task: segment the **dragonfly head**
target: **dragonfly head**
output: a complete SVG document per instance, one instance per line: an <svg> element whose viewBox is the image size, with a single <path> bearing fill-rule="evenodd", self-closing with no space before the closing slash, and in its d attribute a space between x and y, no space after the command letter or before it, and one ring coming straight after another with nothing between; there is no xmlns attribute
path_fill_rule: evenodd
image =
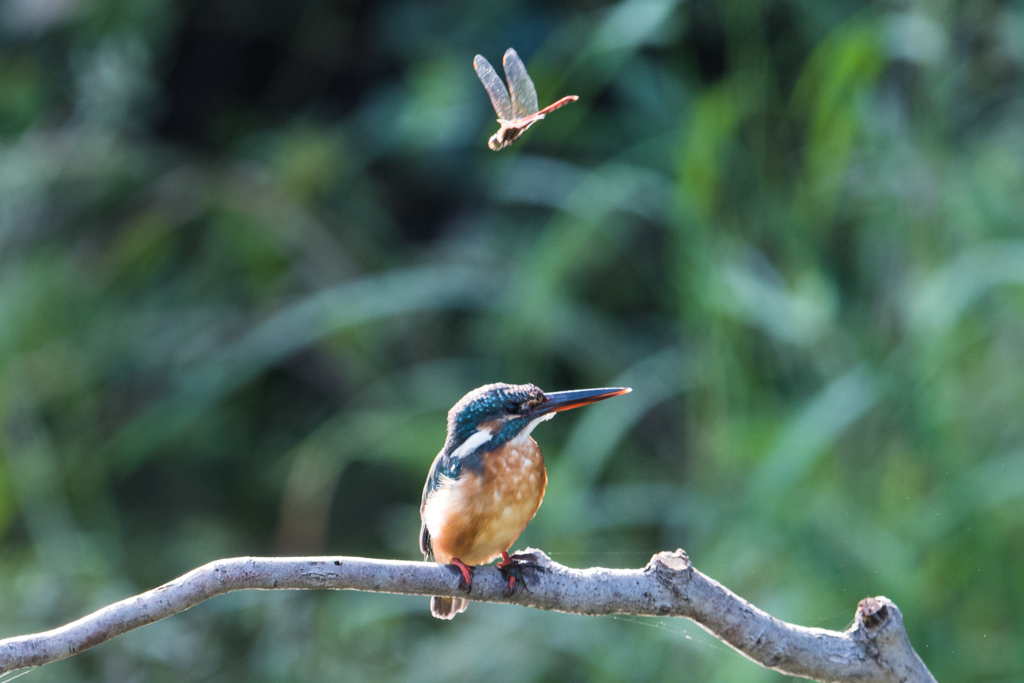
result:
<svg viewBox="0 0 1024 683"><path fill-rule="evenodd" d="M499 119L500 127L498 131L489 139L488 144L489 148L494 151L498 151L510 145L518 139L525 128L513 126L511 122Z"/></svg>

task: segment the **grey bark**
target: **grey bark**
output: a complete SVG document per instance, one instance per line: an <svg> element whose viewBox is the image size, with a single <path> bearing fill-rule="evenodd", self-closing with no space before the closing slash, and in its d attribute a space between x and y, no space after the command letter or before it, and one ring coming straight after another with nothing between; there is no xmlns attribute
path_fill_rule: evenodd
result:
<svg viewBox="0 0 1024 683"><path fill-rule="evenodd" d="M792 625L772 617L695 569L683 551L657 553L643 570L570 569L552 561L541 551L530 549L517 556L530 562L521 569L526 584L509 597L506 580L495 567L476 567L471 592L465 593L455 567L428 563L341 557L284 558L235 558L212 562L153 590L118 602L69 624L47 632L0 640L0 674L69 657L128 631L175 614L217 595L237 590L328 589L464 597L477 601L512 604L581 615L683 616L696 623L756 663L782 673L820 681L910 683L935 681L911 645L898 607L885 597L868 598L859 602L853 627L843 632Z"/></svg>

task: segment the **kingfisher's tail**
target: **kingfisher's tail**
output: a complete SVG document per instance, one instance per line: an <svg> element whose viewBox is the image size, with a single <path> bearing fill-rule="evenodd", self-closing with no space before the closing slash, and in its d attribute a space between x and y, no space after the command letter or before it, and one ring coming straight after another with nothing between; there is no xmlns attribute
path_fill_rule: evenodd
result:
<svg viewBox="0 0 1024 683"><path fill-rule="evenodd" d="M466 610L468 606L468 600L461 598L453 598L433 596L431 598L430 607L432 615L437 618L446 620L450 620L457 614Z"/></svg>

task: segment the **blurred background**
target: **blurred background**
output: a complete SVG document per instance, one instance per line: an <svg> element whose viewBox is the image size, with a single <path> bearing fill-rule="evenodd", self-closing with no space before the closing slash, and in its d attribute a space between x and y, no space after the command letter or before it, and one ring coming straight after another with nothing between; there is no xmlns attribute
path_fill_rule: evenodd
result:
<svg viewBox="0 0 1024 683"><path fill-rule="evenodd" d="M820 2L816 0L580 0L568 3L279 0L2 0L0 29L0 638L49 629L219 558L246 555L343 554L418 560L418 505L427 469L444 440L446 410L468 390L490 381L531 382L550 390L629 384L633 394L563 416L535 432L548 460L550 484L543 507L516 547L538 546L567 566L642 567L655 552L684 547L698 568L780 618L810 626L845 629L861 597L886 594L902 607L912 641L939 680L996 682L1024 678L1024 527L1024 5L1008 2ZM265 592L228 595L30 674L25 683L49 681L780 681L684 620L570 616L478 603L449 624L430 618L426 598L350 593ZM566 94L581 96L496 155L485 144L498 125L471 61L480 52L496 64L510 45L524 57L545 105Z"/></svg>

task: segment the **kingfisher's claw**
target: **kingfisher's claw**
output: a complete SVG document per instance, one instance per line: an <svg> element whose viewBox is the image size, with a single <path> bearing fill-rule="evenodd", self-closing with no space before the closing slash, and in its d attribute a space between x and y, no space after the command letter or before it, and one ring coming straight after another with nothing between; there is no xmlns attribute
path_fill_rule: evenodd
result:
<svg viewBox="0 0 1024 683"><path fill-rule="evenodd" d="M525 590L529 590L527 582L522 569L541 570L541 566L525 559L531 555L522 556L518 555L508 556L507 551L503 551L502 556L502 561L496 565L499 570L508 579L508 589L505 597L509 597L514 593L517 583L521 583Z"/></svg>
<svg viewBox="0 0 1024 683"><path fill-rule="evenodd" d="M472 585L472 569L457 558L453 558L451 564L457 568L461 575L460 589L464 589L467 593L471 591Z"/></svg>

